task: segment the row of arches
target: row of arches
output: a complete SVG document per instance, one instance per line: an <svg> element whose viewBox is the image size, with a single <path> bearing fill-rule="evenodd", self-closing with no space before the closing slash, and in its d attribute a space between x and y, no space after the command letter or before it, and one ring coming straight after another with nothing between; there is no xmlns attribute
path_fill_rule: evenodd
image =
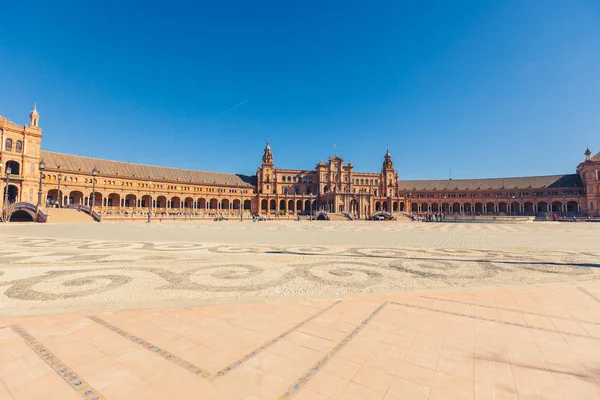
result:
<svg viewBox="0 0 600 400"><path fill-rule="evenodd" d="M269 201L266 199L261 200L260 211L269 211L267 210L278 212L300 212L314 210L316 209L316 201L306 200L295 200L297 201L291 199L287 201L283 199L279 201L279 208L277 208L278 203L274 198Z"/></svg>
<svg viewBox="0 0 600 400"><path fill-rule="evenodd" d="M398 202L394 201L393 203L392 201L392 212L405 212L405 207L406 207L404 202ZM386 201L381 202L377 201L375 204L375 210L376 212L383 211L390 211L388 206L388 202Z"/></svg>
<svg viewBox="0 0 600 400"><path fill-rule="evenodd" d="M67 194L61 190L62 201L59 200L59 196L58 189L53 189L47 192L46 200L54 204L59 204L64 206L71 205L90 205L94 198L94 207L148 208L152 201L151 208L177 209L179 210L184 209L239 210L241 205L244 210L251 210L251 200L232 199L218 199L214 198L208 199L201 198L197 199L190 197L181 198L177 196L170 197L160 196L153 198L149 195L137 196L133 194L129 194L122 196L117 193L111 193L106 196L98 192L86 194L80 191L71 191Z"/></svg>
<svg viewBox="0 0 600 400"><path fill-rule="evenodd" d="M491 202L485 203L477 202L473 204L468 202L464 203L440 203L412 203L411 210L414 213L426 213L430 212L435 213L439 212L448 213L538 213L549 212L560 213L565 212L572 213L579 212L579 205L577 201L572 201L564 202L558 201L548 202L542 201L537 203L529 202L520 203L516 202L508 203L504 202L496 203Z"/></svg>

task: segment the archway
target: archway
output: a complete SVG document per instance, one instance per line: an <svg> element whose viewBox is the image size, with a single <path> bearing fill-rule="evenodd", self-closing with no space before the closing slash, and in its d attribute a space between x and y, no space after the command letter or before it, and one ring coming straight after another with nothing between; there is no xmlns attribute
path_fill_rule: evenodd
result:
<svg viewBox="0 0 600 400"><path fill-rule="evenodd" d="M493 202L488 202L486 205L486 212L489 213L494 213L495 211L495 206Z"/></svg>
<svg viewBox="0 0 600 400"><path fill-rule="evenodd" d="M297 200L296 205L296 210L297 212L301 212L302 210L302 200Z"/></svg>
<svg viewBox="0 0 600 400"><path fill-rule="evenodd" d="M244 200L244 210L250 210L251 208L251 201L249 200Z"/></svg>
<svg viewBox="0 0 600 400"><path fill-rule="evenodd" d="M411 212L415 213L418 212L418 204L416 203L412 203L411 206Z"/></svg>
<svg viewBox="0 0 600 400"><path fill-rule="evenodd" d="M293 212L294 212L294 202L293 200L289 200L288 203L288 211Z"/></svg>
<svg viewBox="0 0 600 400"><path fill-rule="evenodd" d="M230 201L227 199L223 199L221 203L221 209L228 210L230 207Z"/></svg>
<svg viewBox="0 0 600 400"><path fill-rule="evenodd" d="M50 203L51 202L53 204L58 202L58 190L56 189L51 189L50 191L49 189L46 195L46 204Z"/></svg>
<svg viewBox="0 0 600 400"><path fill-rule="evenodd" d="M507 204L505 202L501 202L498 204L498 208L499 212L503 213L507 213Z"/></svg>
<svg viewBox="0 0 600 400"><path fill-rule="evenodd" d="M393 212L397 212L398 210L398 202L394 201L392 204L392 208Z"/></svg>
<svg viewBox="0 0 600 400"><path fill-rule="evenodd" d="M271 211L275 211L276 209L276 200L274 199L273 198L270 202L270 209Z"/></svg>
<svg viewBox="0 0 600 400"><path fill-rule="evenodd" d="M20 166L20 164L16 161L11 160L6 162L6 166L4 171L1 172L4 174L6 170L10 167L11 171L11 175L21 175Z"/></svg>
<svg viewBox="0 0 600 400"><path fill-rule="evenodd" d="M533 208L534 206L532 202L525 202L523 205L523 209L524 213L528 213L530 214L534 212Z"/></svg>
<svg viewBox="0 0 600 400"><path fill-rule="evenodd" d="M197 207L200 209L206 209L206 205L207 205L206 199L202 198L201 198L197 200Z"/></svg>
<svg viewBox="0 0 600 400"><path fill-rule="evenodd" d="M262 210L266 211L268 207L268 201L265 199L264 198L261 202L261 210Z"/></svg>
<svg viewBox="0 0 600 400"><path fill-rule="evenodd" d="M96 207L101 207L103 203L102 204L103 199L103 195L102 194L98 192L93 192L95 193L90 193L89 198L88 196L89 205L92 205L92 195L94 198L94 202L93 206Z"/></svg>
<svg viewBox="0 0 600 400"><path fill-rule="evenodd" d="M286 201L284 200L280 200L279 206L279 210L283 212L287 211L286 210Z"/></svg>
<svg viewBox="0 0 600 400"><path fill-rule="evenodd" d="M381 211L381 206L380 202L376 202L375 205L375 211L377 212Z"/></svg>
<svg viewBox="0 0 600 400"><path fill-rule="evenodd" d="M431 207L431 211L434 212L434 213L439 211L439 207L437 203L432 203Z"/></svg>
<svg viewBox="0 0 600 400"><path fill-rule="evenodd" d="M311 206L311 204L310 200L306 200L305 203L304 211L309 211ZM314 208L313 209L314 211Z"/></svg>
<svg viewBox="0 0 600 400"><path fill-rule="evenodd" d="M520 204L518 202L515 202L511 203L511 208L510 212L513 213L520 213Z"/></svg>
<svg viewBox="0 0 600 400"><path fill-rule="evenodd" d="M405 210L406 206L404 202L400 202L400 210L401 212L405 212Z"/></svg>
<svg viewBox="0 0 600 400"><path fill-rule="evenodd" d="M429 211L429 207L428 203L422 203L421 206L421 212L426 213L430 212Z"/></svg>
<svg viewBox="0 0 600 400"><path fill-rule="evenodd" d="M547 212L548 210L548 204L545 202L539 202L537 205L537 212Z"/></svg>
<svg viewBox="0 0 600 400"><path fill-rule="evenodd" d="M578 202L574 201L570 201L568 202L567 203L567 212L571 213L575 213L579 212L579 207Z"/></svg>
<svg viewBox="0 0 600 400"><path fill-rule="evenodd" d="M316 220L323 221L328 221L330 220L328 215L324 212L318 212L316 216Z"/></svg>
<svg viewBox="0 0 600 400"><path fill-rule="evenodd" d="M554 201L556 202L552 202L551 209L552 212L557 213L562 211L562 203L559 201Z"/></svg>
<svg viewBox="0 0 600 400"><path fill-rule="evenodd" d="M467 202L463 204L463 210L465 214L471 214L472 212L472 207L471 203Z"/></svg>
<svg viewBox="0 0 600 400"><path fill-rule="evenodd" d="M151 197L148 195L144 195L143 197L142 195L140 207L145 208L151 207L150 206Z"/></svg>
<svg viewBox="0 0 600 400"><path fill-rule="evenodd" d="M172 197L170 203L170 208L175 209L180 209L181 207L181 200L180 198L175 196L176 197Z"/></svg>
<svg viewBox="0 0 600 400"><path fill-rule="evenodd" d="M452 206L452 212L455 213L460 213L460 204L458 203L454 203Z"/></svg>
<svg viewBox="0 0 600 400"><path fill-rule="evenodd" d="M217 210L218 208L218 200L215 198L211 198L209 204L209 208L212 210Z"/></svg>
<svg viewBox="0 0 600 400"><path fill-rule="evenodd" d="M107 206L112 207L119 207L120 205L120 198L119 194L113 193L112 193L108 195L107 202Z"/></svg>
<svg viewBox="0 0 600 400"><path fill-rule="evenodd" d="M483 211L483 204L478 202L479 203L475 203L475 213L482 213Z"/></svg>
<svg viewBox="0 0 600 400"><path fill-rule="evenodd" d="M137 205L137 198L136 196L132 194L129 194L125 196L125 207L136 207Z"/></svg>
<svg viewBox="0 0 600 400"><path fill-rule="evenodd" d="M35 220L31 213L27 211L23 210L15 210L10 216L8 220L11 222L34 222Z"/></svg>
<svg viewBox="0 0 600 400"><path fill-rule="evenodd" d="M184 209L193 209L194 203L194 202L193 198L189 197L187 197L184 199L184 203L183 205Z"/></svg>
<svg viewBox="0 0 600 400"><path fill-rule="evenodd" d="M241 204L240 200L236 199L234 199L232 205L233 209L235 210L239 210L240 208L240 204Z"/></svg>
<svg viewBox="0 0 600 400"><path fill-rule="evenodd" d="M7 191L8 193L8 202L10 203L17 202L18 200L18 198L19 190L17 186L10 184Z"/></svg>
<svg viewBox="0 0 600 400"><path fill-rule="evenodd" d="M167 200L165 196L158 196L156 200L155 208L166 208L167 204Z"/></svg>
<svg viewBox="0 0 600 400"><path fill-rule="evenodd" d="M72 191L69 193L68 200L68 204L71 205L79 205L83 204L83 193L80 191Z"/></svg>

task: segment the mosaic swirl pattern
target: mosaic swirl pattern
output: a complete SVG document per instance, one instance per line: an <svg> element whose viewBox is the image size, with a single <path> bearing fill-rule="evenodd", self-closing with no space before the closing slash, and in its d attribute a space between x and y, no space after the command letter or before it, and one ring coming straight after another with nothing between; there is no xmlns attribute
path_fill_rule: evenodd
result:
<svg viewBox="0 0 600 400"><path fill-rule="evenodd" d="M57 310L81 305L87 309L145 303L164 299L218 302L224 299L293 298L349 296L373 293L383 293L454 286L458 287L580 279L596 279L600 277L600 252L590 251L583 252L554 250L544 252L433 248L423 249L362 246L282 246L191 243L117 242L93 240L42 239L11 237L0 239L0 296L4 297L7 306L0 314L13 315L21 308L34 306ZM72 299L80 299L75 306Z"/></svg>

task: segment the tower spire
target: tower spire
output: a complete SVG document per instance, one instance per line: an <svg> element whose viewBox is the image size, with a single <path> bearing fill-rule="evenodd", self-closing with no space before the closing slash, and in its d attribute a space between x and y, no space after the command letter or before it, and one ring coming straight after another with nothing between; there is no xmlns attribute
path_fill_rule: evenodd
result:
<svg viewBox="0 0 600 400"><path fill-rule="evenodd" d="M264 151L262 160L263 162L263 164L273 164L273 156L272 154L270 145L268 139Z"/></svg>
<svg viewBox="0 0 600 400"><path fill-rule="evenodd" d="M37 110L36 104L34 101L34 106L32 111L29 116L30 116L30 126L33 127L38 127L39 119L39 114Z"/></svg>

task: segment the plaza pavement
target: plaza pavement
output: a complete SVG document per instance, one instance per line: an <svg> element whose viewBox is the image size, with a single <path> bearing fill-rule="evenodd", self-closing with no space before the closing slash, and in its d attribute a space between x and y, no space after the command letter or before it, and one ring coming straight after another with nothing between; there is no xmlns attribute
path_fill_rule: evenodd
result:
<svg viewBox="0 0 600 400"><path fill-rule="evenodd" d="M473 224L357 222L230 222L64 225L7 224L0 226L0 399L199 399L600 399L600 251L598 247L600 223Z"/></svg>

